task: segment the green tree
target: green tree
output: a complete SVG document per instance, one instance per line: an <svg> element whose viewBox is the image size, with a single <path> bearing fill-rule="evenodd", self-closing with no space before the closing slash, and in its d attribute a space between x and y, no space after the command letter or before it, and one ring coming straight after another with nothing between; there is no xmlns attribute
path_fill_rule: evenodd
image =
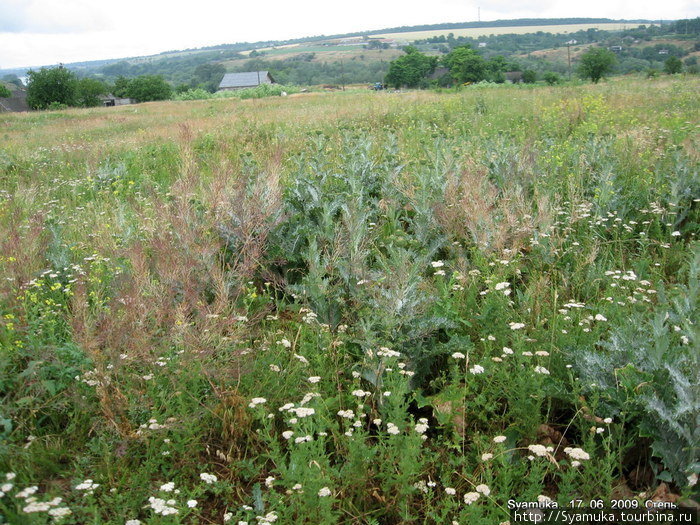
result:
<svg viewBox="0 0 700 525"><path fill-rule="evenodd" d="M485 79L487 74L487 64L483 57L468 46L462 46L454 49L443 59L443 63L449 70L454 79L461 83L475 82L479 82Z"/></svg>
<svg viewBox="0 0 700 525"><path fill-rule="evenodd" d="M7 98L12 96L12 92L4 85L0 83L0 98Z"/></svg>
<svg viewBox="0 0 700 525"><path fill-rule="evenodd" d="M533 70L527 69L525 70L524 70L522 75L522 79L524 83L535 83L537 79L537 73Z"/></svg>
<svg viewBox="0 0 700 525"><path fill-rule="evenodd" d="M549 71L545 73L544 72L543 79L547 84L552 85L559 83L561 79L558 73L550 71Z"/></svg>
<svg viewBox="0 0 700 525"><path fill-rule="evenodd" d="M123 76L119 76L115 81L113 86L112 93L115 97L123 98L127 98L128 96L129 85L130 79Z"/></svg>
<svg viewBox="0 0 700 525"><path fill-rule="evenodd" d="M89 78L83 78L78 81L77 85L76 100L76 104L83 107L92 107L99 106L101 102L99 97L109 92L104 82L97 79Z"/></svg>
<svg viewBox="0 0 700 525"><path fill-rule="evenodd" d="M682 61L678 57L670 56L664 63L664 72L668 74L676 74L681 72L683 67Z"/></svg>
<svg viewBox="0 0 700 525"><path fill-rule="evenodd" d="M579 74L582 78L590 78L593 83L597 83L603 76L612 70L617 61L614 53L604 48L598 47L591 49L582 55L578 70Z"/></svg>
<svg viewBox="0 0 700 525"><path fill-rule="evenodd" d="M28 78L27 91L27 104L33 109L45 109L51 106L56 107L56 104L67 106L75 105L77 92L78 80L74 73L62 66L51 68L42 68L38 71L30 70L27 74Z"/></svg>
<svg viewBox="0 0 700 525"><path fill-rule="evenodd" d="M404 50L406 54L396 59L390 63L388 72L385 78L385 83L396 88L404 86L409 87L416 87L425 77L433 72L437 64L437 57L433 57L425 55L412 46L407 46Z"/></svg>
<svg viewBox="0 0 700 525"><path fill-rule="evenodd" d="M154 101L161 100L166 100L170 98L172 94L172 88L160 75L143 75L130 80L128 83L127 93L128 97L140 102Z"/></svg>
<svg viewBox="0 0 700 525"><path fill-rule="evenodd" d="M194 73L195 84L200 86L212 93L216 91L226 71L225 67L221 64L207 63L206 64L202 64L196 67Z"/></svg>

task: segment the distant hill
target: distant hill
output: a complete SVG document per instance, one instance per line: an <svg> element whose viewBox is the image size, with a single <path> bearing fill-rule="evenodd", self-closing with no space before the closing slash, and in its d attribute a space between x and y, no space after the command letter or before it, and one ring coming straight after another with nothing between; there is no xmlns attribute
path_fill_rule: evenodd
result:
<svg viewBox="0 0 700 525"><path fill-rule="evenodd" d="M641 19L633 20L623 19L617 20L605 18L559 18L555 19L508 19L491 21L447 23L392 27L388 28L340 34L313 36L295 39L270 41L244 42L178 50L165 51L155 55L75 62L63 65L75 71L93 71L101 67L120 62L138 63L190 55L199 55L204 58L215 59L214 51L225 52L241 52L270 47L277 47L292 44L298 44L345 38L368 36L390 33L405 33L423 31L474 28L489 28L535 26L553 26L583 24L605 24L609 23L626 24L643 24L658 23L658 21L645 20ZM29 66L17 68L0 69L0 75L9 74L23 76L30 67L36 69L57 64L46 64L42 66Z"/></svg>
<svg viewBox="0 0 700 525"><path fill-rule="evenodd" d="M485 57L503 56L510 70L532 69L538 73L552 71L562 74L571 72L569 56L574 64L582 52L591 45L614 46L623 50L618 53L619 72L644 71L650 68L662 69L665 57L660 46L670 53L693 63L695 53L699 50L700 19L664 22L635 19L614 20L605 18L565 18L561 19L521 19L404 26L333 35L325 35L286 40L232 43L191 49L165 51L155 55L70 63L64 65L81 76L93 76L112 83L119 76L161 75L175 87L184 90L196 87L212 89L225 72L269 70L278 83L300 85L371 83L383 81L391 61L403 54L402 47L410 43L425 53L440 56L461 45L470 45ZM0 70L0 79L5 74L24 75L27 68ZM567 51L566 45L573 42L575 47Z"/></svg>

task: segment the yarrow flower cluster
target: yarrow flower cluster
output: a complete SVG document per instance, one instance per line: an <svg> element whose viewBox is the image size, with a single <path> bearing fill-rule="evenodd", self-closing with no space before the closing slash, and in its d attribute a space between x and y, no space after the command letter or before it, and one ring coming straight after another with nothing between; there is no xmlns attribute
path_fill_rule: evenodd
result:
<svg viewBox="0 0 700 525"><path fill-rule="evenodd" d="M218 479L216 475L205 473L200 473L200 479L206 483L209 484L215 483Z"/></svg>
<svg viewBox="0 0 700 525"><path fill-rule="evenodd" d="M258 405L266 403L266 399L262 397L258 397L251 399L251 401L249 404L249 408L253 408Z"/></svg>

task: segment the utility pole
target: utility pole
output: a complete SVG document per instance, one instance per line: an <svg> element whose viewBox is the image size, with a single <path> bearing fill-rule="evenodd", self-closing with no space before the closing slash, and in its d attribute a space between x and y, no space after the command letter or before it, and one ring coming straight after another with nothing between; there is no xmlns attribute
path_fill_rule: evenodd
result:
<svg viewBox="0 0 700 525"><path fill-rule="evenodd" d="M570 81L571 79L571 65L570 46L570 42L571 41L567 42L567 46L568 66L568 77Z"/></svg>

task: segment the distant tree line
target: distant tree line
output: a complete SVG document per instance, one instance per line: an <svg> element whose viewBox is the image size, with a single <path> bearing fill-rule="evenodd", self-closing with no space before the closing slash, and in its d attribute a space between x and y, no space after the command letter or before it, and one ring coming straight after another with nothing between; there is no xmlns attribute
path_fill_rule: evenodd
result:
<svg viewBox="0 0 700 525"><path fill-rule="evenodd" d="M170 99L172 92L172 88L162 77L150 75L129 79L122 77L118 78L114 85L110 85L101 80L93 78L78 78L76 74L63 66L49 68L42 68L38 71L30 70L27 74L28 78L27 89L27 103L31 109L58 109L68 107L92 107L102 105L101 97L111 92L116 96L131 98L139 102Z"/></svg>

